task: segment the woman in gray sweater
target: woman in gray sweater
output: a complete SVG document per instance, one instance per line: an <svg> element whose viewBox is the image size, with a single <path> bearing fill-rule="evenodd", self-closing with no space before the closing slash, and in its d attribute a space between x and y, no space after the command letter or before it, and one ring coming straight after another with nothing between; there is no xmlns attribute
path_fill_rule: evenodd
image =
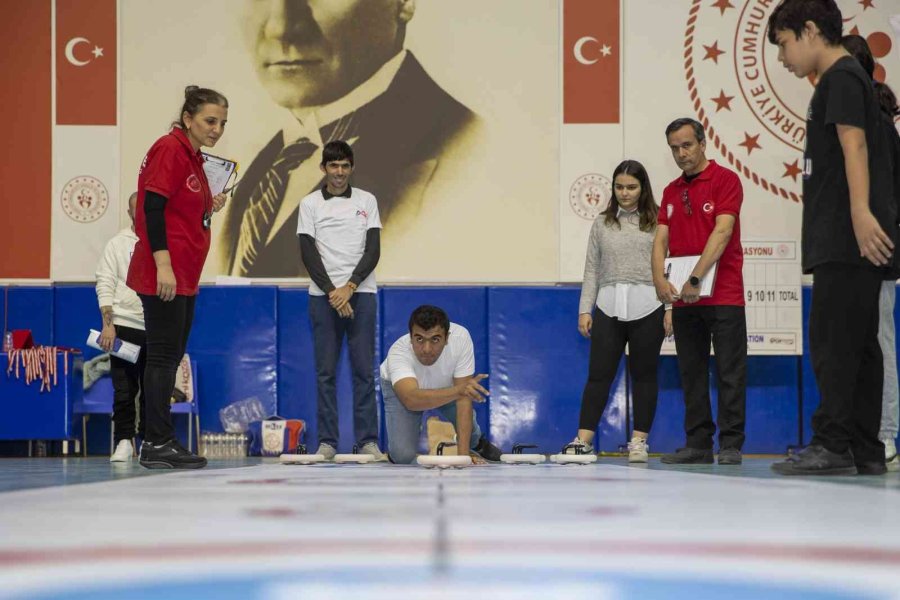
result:
<svg viewBox="0 0 900 600"><path fill-rule="evenodd" d="M658 301L651 276L651 253L658 211L646 170L638 161L626 160L616 167L613 176L613 195L606 210L595 220L590 234L580 301L578 327L581 334L591 339L589 376L583 392L578 434L566 452L593 453L594 433L606 405L626 343L629 347L630 367L634 393L634 431L629 447L629 462L647 462L649 449L647 440L656 410L658 357L664 336L671 333L671 313Z"/></svg>

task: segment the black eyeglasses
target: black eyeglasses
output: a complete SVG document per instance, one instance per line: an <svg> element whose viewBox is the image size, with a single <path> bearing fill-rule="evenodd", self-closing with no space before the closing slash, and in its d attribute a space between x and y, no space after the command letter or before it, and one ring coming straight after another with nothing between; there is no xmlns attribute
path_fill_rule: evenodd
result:
<svg viewBox="0 0 900 600"><path fill-rule="evenodd" d="M688 194L688 190L684 190L682 197L682 202L685 212L686 216L692 216L692 210L690 200Z"/></svg>

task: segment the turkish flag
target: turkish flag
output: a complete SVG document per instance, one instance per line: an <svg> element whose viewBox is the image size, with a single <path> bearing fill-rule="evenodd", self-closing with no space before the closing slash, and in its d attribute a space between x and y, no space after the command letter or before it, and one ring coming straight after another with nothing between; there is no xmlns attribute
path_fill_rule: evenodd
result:
<svg viewBox="0 0 900 600"><path fill-rule="evenodd" d="M620 0L564 0L563 13L563 38L564 50L563 73L563 123L620 123L620 66L621 56L620 33Z"/></svg>
<svg viewBox="0 0 900 600"><path fill-rule="evenodd" d="M56 125L117 125L117 0L56 0Z"/></svg>

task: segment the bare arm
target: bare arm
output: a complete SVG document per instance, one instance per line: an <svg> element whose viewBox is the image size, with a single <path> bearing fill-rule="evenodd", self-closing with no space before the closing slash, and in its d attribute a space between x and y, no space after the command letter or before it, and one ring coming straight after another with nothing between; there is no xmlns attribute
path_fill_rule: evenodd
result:
<svg viewBox="0 0 900 600"><path fill-rule="evenodd" d="M467 397L461 397L456 400L457 443L457 454L463 456L470 453L473 424L473 409L472 400ZM471 377L466 378L454 378L454 386L465 385L473 378Z"/></svg>
<svg viewBox="0 0 900 600"><path fill-rule="evenodd" d="M837 124L836 128L844 156L844 161L850 196L850 212L855 235L860 250L860 254L875 265L884 265L889 262L894 246L889 236L883 231L871 211L869 200L870 194L870 176L868 168L868 151L864 130L853 126Z"/></svg>
<svg viewBox="0 0 900 600"><path fill-rule="evenodd" d="M865 131L857 127L837 124L836 128L843 153L846 173L850 195L851 213L870 212L869 199L870 182L868 168L868 149L866 144Z"/></svg>
<svg viewBox="0 0 900 600"><path fill-rule="evenodd" d="M658 299L666 304L670 304L676 300L678 292L665 277L665 260L668 254L669 242L669 227L666 225L658 224L654 240L651 261L652 274L654 285L656 289Z"/></svg>
<svg viewBox="0 0 900 600"><path fill-rule="evenodd" d="M396 395L407 409L415 411L422 411L440 407L462 398L467 398L471 401L482 402L489 392L479 384L488 375L480 374L474 376L454 379L454 386L438 389L420 389L417 380L411 377L404 378L392 384Z"/></svg>
<svg viewBox="0 0 900 600"><path fill-rule="evenodd" d="M730 214L721 214L716 217L715 226L709 237L699 260L691 275L702 279L719 259L722 255L732 236L733 230L736 220L735 216Z"/></svg>
<svg viewBox="0 0 900 600"><path fill-rule="evenodd" d="M113 319L113 306L101 306L100 309L102 317L103 327L105 328L114 326Z"/></svg>

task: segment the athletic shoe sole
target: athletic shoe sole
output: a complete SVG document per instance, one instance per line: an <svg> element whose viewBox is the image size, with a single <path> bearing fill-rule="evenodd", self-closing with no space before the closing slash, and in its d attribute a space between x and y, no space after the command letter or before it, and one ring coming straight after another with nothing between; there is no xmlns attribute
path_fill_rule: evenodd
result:
<svg viewBox="0 0 900 600"><path fill-rule="evenodd" d="M789 464L782 464L776 463L771 466L771 469L778 474L789 476L813 476L820 475L824 476L847 475L857 475L857 470L855 466L849 467L837 467L818 469L798 469Z"/></svg>
<svg viewBox="0 0 900 600"><path fill-rule="evenodd" d="M714 460L712 458L704 459L697 459L681 460L673 458L668 460L664 457L660 459L662 464L683 465L707 465L714 464Z"/></svg>
<svg viewBox="0 0 900 600"><path fill-rule="evenodd" d="M149 469L198 469L207 466L207 462L202 462L182 464L175 464L164 461L149 461L141 460L140 465Z"/></svg>

